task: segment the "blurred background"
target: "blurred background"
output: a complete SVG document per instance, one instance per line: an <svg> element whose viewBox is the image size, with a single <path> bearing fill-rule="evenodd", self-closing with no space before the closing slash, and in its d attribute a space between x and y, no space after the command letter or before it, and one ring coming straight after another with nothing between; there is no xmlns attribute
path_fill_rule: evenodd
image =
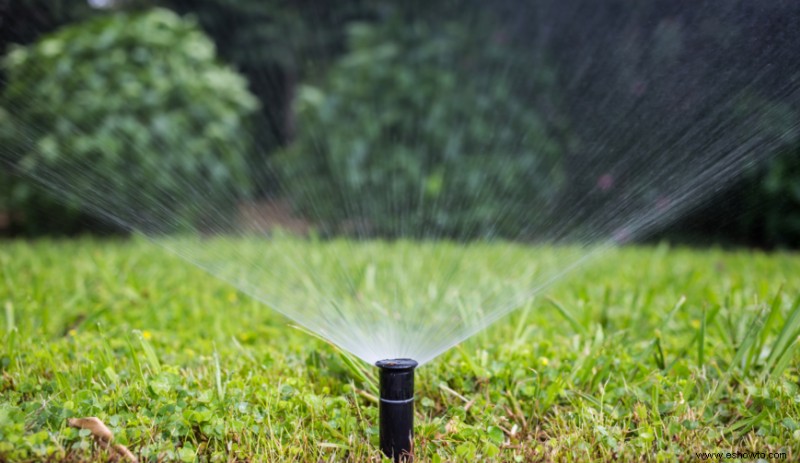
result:
<svg viewBox="0 0 800 463"><path fill-rule="evenodd" d="M46 162L51 169L77 169L80 163L159 163L162 168L142 173L148 184L176 203L191 200L170 189L176 171L188 182L202 182L209 191L248 190L247 200L233 205L245 220L275 223L301 233L333 223L347 231L347 208L338 202L343 178L383 178L392 162L329 165L312 150L317 138L301 129L322 123L329 144L389 145L404 131L391 111L358 111L342 101L369 101L415 114L473 115L477 110L465 91L487 96L486 106L518 104L504 127L524 126L535 135L545 162L559 165L559 182L570 188L531 187L530 181L507 168L497 169L495 180L507 190L503 197L519 198L521 215L530 203L569 204L591 197L600 207L621 184L634 181L624 175L647 167L654 159L630 156L633 145L648 137L681 135L663 128L664 121L707 117L710 100L762 109L759 130L786 133L797 127L800 104L795 93L786 95L787 82L798 82L798 74L772 73L750 85L755 71L784 60L787 50L800 51L800 3L795 1L615 0L537 1L535 11L520 16L517 2L388 1L158 0L0 0L0 134L7 162L0 165L0 235L29 236L117 233L114 226L86 212L88 194L56 199L14 170L33 170ZM714 185L701 203L639 239L673 241L695 245L749 246L768 249L800 247L800 139L785 135L768 158L756 157L735 180ZM448 236L469 228L502 199L486 194L469 197L467 184L443 183L436 171L487 172L492 164L474 163L467 157L444 161L431 154L425 174L405 171L397 198L420 189L446 197L459 204L458 214L403 223ZM414 133L418 156L437 152L452 139L453 118L431 118L424 133ZM413 205L392 204L372 210L371 234L390 235L397 229L381 223ZM495 83L499 68L509 63L531 70L524 90ZM472 117L466 126L465 147L492 136L496 124ZM452 91L459 66L474 77L481 67L492 67L492 79ZM419 71L443 49L462 60L428 75ZM132 195L143 184L120 176L106 195ZM246 159L209 154L217 144L237 144ZM519 236L526 222L509 219L498 225L500 235ZM595 138L611 144L588 159L599 167L593 170L581 154ZM603 130L634 112L636 116L621 135L609 138ZM63 120L82 121L95 128L70 137ZM161 49L169 58L161 70L150 67L148 52ZM103 79L120 83L117 91L76 92L75 88L106 88ZM720 78L749 93L733 95L720 92ZM20 127L14 120L37 130L34 144ZM450 18L446 32L429 27L441 18ZM489 7L494 20L474 21ZM231 206L228 194L220 195L218 207ZM248 169L248 165L273 164L271 169ZM126 133L134 144L120 142L119 133ZM412 44L417 53L396 53ZM513 61L501 55L510 51L519 54ZM525 160L497 158L504 165ZM174 111L189 101L190 112ZM37 156L25 156L35 143ZM301 176L303 192L293 188ZM591 59L601 49L607 58ZM48 100L48 107L30 103ZM310 196L316 204L302 204Z"/></svg>

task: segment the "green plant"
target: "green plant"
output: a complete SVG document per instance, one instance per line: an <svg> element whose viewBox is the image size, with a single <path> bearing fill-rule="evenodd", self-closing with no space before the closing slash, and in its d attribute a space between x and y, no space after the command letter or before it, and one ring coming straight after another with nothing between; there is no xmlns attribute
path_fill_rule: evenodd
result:
<svg viewBox="0 0 800 463"><path fill-rule="evenodd" d="M765 160L761 164L757 164L743 184L747 193L743 200L749 212L740 216L741 228L750 228L751 234L760 236L764 243L770 246L789 246L796 245L800 236L800 134L797 129L800 124L800 114L790 98L783 102L773 102L751 95L746 95L739 105L760 108L760 116L752 122L753 138L763 134L776 141L763 150L771 149L776 152L769 156L761 155Z"/></svg>
<svg viewBox="0 0 800 463"><path fill-rule="evenodd" d="M800 279L796 278L800 255L787 253L699 251L662 247L617 249L500 322L418 370L415 429L418 460L435 462L622 461L697 461L699 452L778 452L791 462L800 450L799 391ZM286 318L142 240L80 240L5 241L0 256L0 448L0 460L11 462L52 461L108 462L108 458L86 433L66 426L69 418L96 416L109 426L117 443L128 447L142 461L380 461L375 371L305 332L288 326ZM296 249L298 259L311 259L327 246L336 246L344 265L353 265L349 252L365 242L299 240L279 236L277 244ZM513 256L530 266L540 265L542 256L559 256L559 248L521 246ZM507 254L507 244L480 245L476 266ZM378 243L387 262L396 261L408 252L389 243ZM433 258L420 267L432 276L443 270ZM345 280L330 292L351 290ZM297 305L308 299L298 290ZM333 263L319 272L337 271ZM458 273L460 284L473 283Z"/></svg>
<svg viewBox="0 0 800 463"><path fill-rule="evenodd" d="M70 227L79 208L93 210L134 226L164 231L202 219L202 209L228 207L249 185L246 157L249 149L247 119L258 107L255 98L247 91L245 79L216 61L214 46L193 23L166 10L156 9L145 12L111 14L64 28L44 37L31 46L14 48L3 62L8 82L0 102L11 122L3 137L0 158L25 178L13 181L6 208L26 214L23 225L33 230L39 225L30 211L51 210L50 221ZM71 207L53 207L52 191ZM48 186L48 193L32 188L31 178Z"/></svg>
<svg viewBox="0 0 800 463"><path fill-rule="evenodd" d="M760 209L765 216L764 221L764 228L765 240L770 244L789 247L796 246L800 239L800 144L790 149L786 150L770 161L767 171L760 183L761 189L761 198L764 207Z"/></svg>
<svg viewBox="0 0 800 463"><path fill-rule="evenodd" d="M797 130L800 114L790 101L775 103L752 94L743 94L734 104L733 118L738 118L739 129L737 135L751 145L757 147L749 157L750 162L743 170L742 176L719 191L707 204L690 213L666 230L664 234L674 240L695 242L714 241L727 244L742 243L770 248L795 248L800 242L800 135Z"/></svg>
<svg viewBox="0 0 800 463"><path fill-rule="evenodd" d="M481 33L455 22L435 29L421 20L409 25L396 20L377 25L357 24L350 27L349 52L333 65L321 83L301 87L297 102L298 137L290 147L275 158L284 186L298 210L330 231L347 231L347 224L362 224L360 232L387 236L432 234L460 237L490 235L519 236L534 216L544 217L558 190L561 148L544 120L523 97L517 80L507 79L500 70L519 65L519 60L503 51L493 41L491 25L479 26ZM524 90L547 88L549 78L545 68L525 74Z"/></svg>

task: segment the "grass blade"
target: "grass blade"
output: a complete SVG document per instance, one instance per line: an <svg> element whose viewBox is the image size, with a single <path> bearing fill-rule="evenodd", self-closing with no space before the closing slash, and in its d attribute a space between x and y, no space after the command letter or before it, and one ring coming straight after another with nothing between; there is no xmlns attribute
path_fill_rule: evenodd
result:
<svg viewBox="0 0 800 463"><path fill-rule="evenodd" d="M757 351L762 352L769 334L773 326L777 323L780 316L780 308L782 300L783 285L778 290L770 305L770 310L765 322L765 326L760 337Z"/></svg>
<svg viewBox="0 0 800 463"><path fill-rule="evenodd" d="M702 316L700 323L697 346L698 344L698 351L697 364L699 368L702 368L705 362L704 347L705 349L705 341L706 325L707 311L705 306L703 305Z"/></svg>
<svg viewBox="0 0 800 463"><path fill-rule="evenodd" d="M215 348L214 354L215 372L215 383L217 391L217 397L220 402L224 402L225 390L222 384L221 377L221 371L219 357L218 353Z"/></svg>
<svg viewBox="0 0 800 463"><path fill-rule="evenodd" d="M744 366L742 363L745 356L750 352L763 328L764 324L764 317L758 316L750 326L740 344L728 368L728 373L732 372L736 365ZM747 370L746 367L743 373L747 374Z"/></svg>
<svg viewBox="0 0 800 463"><path fill-rule="evenodd" d="M800 332L800 296L797 297L790 310L787 319L783 327L776 340L768 358L766 371L772 371L776 364L783 355L790 345L797 337Z"/></svg>
<svg viewBox="0 0 800 463"><path fill-rule="evenodd" d="M137 335L139 339L141 346L145 356L145 359L150 369L153 374L159 374L161 370L160 362L151 344L147 341L142 333L137 331Z"/></svg>
<svg viewBox="0 0 800 463"><path fill-rule="evenodd" d="M800 345L800 339L796 338L778 359L772 369L767 371L770 378L774 380L778 378L788 366L790 362L794 359Z"/></svg>
<svg viewBox="0 0 800 463"><path fill-rule="evenodd" d="M6 328L6 333L11 333L15 328L15 324L14 309L11 301L6 301L5 306Z"/></svg>
<svg viewBox="0 0 800 463"><path fill-rule="evenodd" d="M587 332L584 328L561 304L551 297L547 297L546 299L562 316L568 322L575 332L580 334L584 334Z"/></svg>

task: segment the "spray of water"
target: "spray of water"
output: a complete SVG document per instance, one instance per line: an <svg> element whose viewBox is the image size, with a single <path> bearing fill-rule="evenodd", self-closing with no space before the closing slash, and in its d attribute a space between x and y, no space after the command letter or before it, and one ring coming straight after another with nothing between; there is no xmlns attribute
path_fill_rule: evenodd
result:
<svg viewBox="0 0 800 463"><path fill-rule="evenodd" d="M776 21L779 9L750 2L692 2L690 9L673 2L646 7L634 2L573 0L436 6L380 4L341 21L340 34L328 34L327 8L308 6L277 15L265 4L263 14L288 32L295 19L305 26L303 38L289 32L267 45L286 70L280 90L293 98L292 123L276 124L277 112L269 112L239 139L210 139L211 164L185 165L168 136L175 131L208 135L216 129L187 116L182 127L161 126L136 114L147 102L135 100L113 112L87 116L79 107L84 101L137 84L137 78L77 82L65 76L63 87L49 94L15 90L14 80L34 77L5 75L3 107L12 144L0 146L0 159L13 173L29 178L67 203L79 202L85 210L157 243L369 363L388 358L412 358L423 364L512 311L606 248L649 235L723 190L748 169L756 169L781 148L797 141L800 69L795 52L800 41L799 21ZM140 156L100 164L94 156L70 157L73 151L86 149L70 143L102 133ZM170 74L169 52L144 44L144 68L160 73L158 79L139 80L137 85L150 86L187 76ZM103 55L80 62L98 76L106 76ZM177 98L174 113L193 114L192 98ZM76 112L53 114L62 97L74 102ZM27 73L47 71L31 53ZM273 76L249 76L264 86L276 85ZM140 51L122 47L114 52L133 60ZM214 73L192 76L213 89ZM283 139L283 147L269 153L266 140ZM136 134L164 132L144 145ZM245 164L246 179L236 177L238 162ZM265 50L243 49L240 54L256 56ZM180 21L161 10L161 21ZM217 122L245 126L245 119ZM183 148L193 153L191 137ZM133 22L141 13L120 18Z"/></svg>

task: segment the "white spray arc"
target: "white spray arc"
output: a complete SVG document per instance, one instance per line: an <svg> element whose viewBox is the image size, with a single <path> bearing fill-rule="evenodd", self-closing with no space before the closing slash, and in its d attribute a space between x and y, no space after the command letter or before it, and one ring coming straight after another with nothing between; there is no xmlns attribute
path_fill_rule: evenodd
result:
<svg viewBox="0 0 800 463"><path fill-rule="evenodd" d="M348 26L341 55L320 58L299 46L287 48L295 62L312 62L295 94L296 134L279 153L258 155L257 125L248 139L212 147L222 153L243 158L256 183L269 179L273 195L314 232L305 237L277 231L284 222L246 219L237 207L257 202L257 188L242 188L238 182L213 191L168 161L171 153L139 157L137 163L112 167L83 158L67 163L27 165L32 156L46 158L50 127L17 117L29 104L45 115L55 103L23 93L4 100L14 138L22 144L0 148L4 163L67 201L79 200L87 211L144 236L371 364L383 359L412 358L422 365L520 306L604 249L656 231L798 139L798 100L800 68L793 56L798 33L796 26L757 35L758 47L740 48L752 30L746 7L703 4L691 10L615 10L611 2L542 2L529 8L512 2L467 8L454 19L413 7L378 12ZM87 120L52 114L66 137L91 134L107 120L107 115ZM166 172L170 182L129 195L118 194L120 176L145 184L150 172ZM135 132L111 127L119 143L136 146ZM64 87L68 99L92 89L79 82ZM155 128L118 108L146 131ZM147 65L157 67L164 56L154 54ZM311 69L324 69L325 79L314 76ZM101 59L83 63L102 69ZM175 111L193 111L189 103ZM597 18L586 20L587 7ZM71 155L62 145L60 156Z"/></svg>

